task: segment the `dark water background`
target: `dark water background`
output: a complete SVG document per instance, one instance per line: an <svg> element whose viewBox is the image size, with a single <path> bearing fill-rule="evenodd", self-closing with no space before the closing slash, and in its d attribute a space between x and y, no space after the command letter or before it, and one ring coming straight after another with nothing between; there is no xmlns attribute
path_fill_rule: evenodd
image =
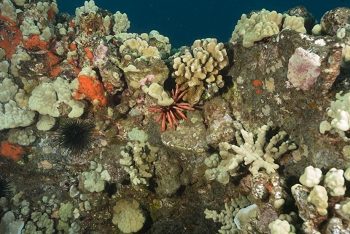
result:
<svg viewBox="0 0 350 234"><path fill-rule="evenodd" d="M243 13L247 14L253 10L260 10L264 8L271 11L275 10L280 13L282 13L295 6L302 5L319 21L322 16L326 11L342 6L350 7L350 0L323 0L319 1L313 0L260 0L256 1L250 0L243 0L239 1L229 0L213 0L209 1L203 0L146 0L142 1L138 0L95 0L95 4L103 9L113 12L119 11L127 14L131 25L128 32L139 33L147 33L153 30L157 30L163 35L169 37L173 48L179 47L183 45L191 46L194 40L203 38L212 37L216 38L221 42L228 42L235 25ZM84 5L84 0L57 0L60 12L67 12L73 16L76 8Z"/></svg>

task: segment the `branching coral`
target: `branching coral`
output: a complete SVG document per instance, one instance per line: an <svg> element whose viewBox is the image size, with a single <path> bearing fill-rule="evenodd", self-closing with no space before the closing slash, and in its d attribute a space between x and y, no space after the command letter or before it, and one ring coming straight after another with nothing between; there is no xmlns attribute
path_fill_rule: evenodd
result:
<svg viewBox="0 0 350 234"><path fill-rule="evenodd" d="M304 18L297 16L290 16L287 14L283 15L274 11L270 11L263 9L253 13L248 16L245 14L242 15L240 21L239 19L237 23L231 37L230 42L236 42L239 38L243 38L243 47L253 47L254 43L270 37L279 33L281 28L286 29L293 30L302 33L306 32L304 25Z"/></svg>
<svg viewBox="0 0 350 234"><path fill-rule="evenodd" d="M331 106L327 109L327 113L329 117L333 118L331 122L329 122L326 120L321 122L320 127L320 132L324 134L327 131L333 131L338 132L339 136L343 138L343 140L348 141L349 139L345 133L346 132L350 129L350 92L346 93L342 96L343 92L344 91L340 91L340 92L336 94L336 100L331 102Z"/></svg>
<svg viewBox="0 0 350 234"><path fill-rule="evenodd" d="M206 161L207 167L212 167L206 171L206 177L209 179L217 178L219 182L226 184L229 182L229 175L233 175L238 170L239 166L243 161L245 165L250 165L249 170L255 176L261 168L265 169L268 174L276 172L275 171L280 167L273 161L279 158L288 151L296 149L298 147L293 143L290 142L286 139L288 134L284 131L280 131L269 140L269 142L266 141L266 134L269 126L265 125L258 129L258 133L256 138L254 141L254 134L241 129L242 138L237 134L236 138L239 145L232 145L227 142L221 142L219 145L221 160L220 164L216 167L211 166L210 161Z"/></svg>
<svg viewBox="0 0 350 234"><path fill-rule="evenodd" d="M204 212L206 216L204 217L207 219L213 219L214 222L219 222L223 224L223 225L219 231L219 233L229 234L230 233L234 233L238 232L236 224L234 221L235 216L236 216L240 209L245 207L249 205L249 201L245 196L241 196L235 199L231 199L231 203L225 203L225 210L222 210L219 214L218 212L214 210L210 210L206 209Z"/></svg>
<svg viewBox="0 0 350 234"><path fill-rule="evenodd" d="M344 197L346 189L344 177L348 180L348 168L343 177L343 170L334 168L331 168L326 174L323 181L320 179L322 175L320 169L310 166L305 169L304 173L300 178L300 182L303 184L295 184L291 189L292 194L296 202L296 204L299 210L299 216L304 222L301 228L302 231L306 233L314 233L318 232L325 233L332 233L336 232L343 233L343 228L347 227L342 224L347 223L349 219L349 197ZM310 185L309 181L314 181ZM327 232L323 231L327 229Z"/></svg>
<svg viewBox="0 0 350 234"><path fill-rule="evenodd" d="M275 11L270 11L263 9L261 11L251 14L250 17L245 14L242 15L240 21L239 19L236 25L231 37L230 42L235 41L241 37L243 40L243 47L250 47L254 45L254 42L259 41L266 37L269 37L279 32L279 25L282 21L282 14L278 13Z"/></svg>
<svg viewBox="0 0 350 234"><path fill-rule="evenodd" d="M209 97L211 96L224 86L224 82L219 72L228 65L228 58L226 50L223 43L217 43L217 40L213 38L197 40L192 44L191 50L185 48L184 54L173 59L173 70L172 77L175 78L176 83L180 85L180 90L188 90L187 94L182 98L188 102L192 105L198 102L205 90Z"/></svg>
<svg viewBox="0 0 350 234"><path fill-rule="evenodd" d="M158 148L152 146L148 143L142 143L136 141L132 143L130 142L121 148L121 152L122 159L120 159L120 164L124 166L124 170L130 175L130 179L133 185L139 185L141 184L148 185L148 178L152 177L152 171L153 163L157 158Z"/></svg>

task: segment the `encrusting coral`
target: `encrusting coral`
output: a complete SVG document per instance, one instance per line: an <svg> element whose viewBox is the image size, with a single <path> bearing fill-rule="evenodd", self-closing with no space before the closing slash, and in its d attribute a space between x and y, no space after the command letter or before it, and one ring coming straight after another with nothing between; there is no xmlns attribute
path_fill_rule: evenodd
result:
<svg viewBox="0 0 350 234"><path fill-rule="evenodd" d="M24 151L23 147L12 144L8 141L4 141L6 142L1 142L0 150L0 154L5 157L8 157L14 160L14 161L18 161L21 160L24 153Z"/></svg>
<svg viewBox="0 0 350 234"><path fill-rule="evenodd" d="M299 88L303 90L308 90L316 82L317 78L320 74L320 69L321 61L320 56L314 53L307 51L300 47L295 49L295 52L289 60L288 67L288 72L287 76L289 81L293 87Z"/></svg>
<svg viewBox="0 0 350 234"><path fill-rule="evenodd" d="M106 98L104 95L104 90L103 86L99 80L98 79L95 71L90 67L84 67L75 80L74 79L70 85L71 89L72 87L73 92L72 96L77 100L82 99L86 99L90 101L93 105L97 105L102 106L106 105Z"/></svg>

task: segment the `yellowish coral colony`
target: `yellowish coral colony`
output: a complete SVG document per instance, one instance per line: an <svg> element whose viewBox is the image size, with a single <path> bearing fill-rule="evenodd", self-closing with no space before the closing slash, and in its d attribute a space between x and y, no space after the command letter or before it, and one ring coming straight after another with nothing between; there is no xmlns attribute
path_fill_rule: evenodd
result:
<svg viewBox="0 0 350 234"><path fill-rule="evenodd" d="M196 39L193 44L171 49L171 39L154 30L140 34L129 32L130 23L126 14L118 11L114 14L100 8L91 0L76 9L74 16L59 12L56 0L0 0L0 195L0 233L23 234L46 233L228 233L350 233L350 194L347 189L350 179L350 72L350 8L341 7L330 10L318 21L302 5L281 13L264 9L241 15L228 42L219 42L214 38Z"/></svg>

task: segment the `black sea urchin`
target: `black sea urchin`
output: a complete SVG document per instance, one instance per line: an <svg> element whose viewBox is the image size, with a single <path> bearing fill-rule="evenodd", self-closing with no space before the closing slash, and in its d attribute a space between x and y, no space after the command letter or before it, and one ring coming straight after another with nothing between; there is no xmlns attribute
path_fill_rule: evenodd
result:
<svg viewBox="0 0 350 234"><path fill-rule="evenodd" d="M94 123L90 121L86 121L78 119L69 119L61 124L58 130L57 137L57 144L64 149L72 154L76 155L81 153L85 150L89 148L91 143L93 139L93 132L95 127Z"/></svg>
<svg viewBox="0 0 350 234"><path fill-rule="evenodd" d="M7 179L2 175L0 175L0 198L3 197L9 197L11 194L11 186Z"/></svg>

